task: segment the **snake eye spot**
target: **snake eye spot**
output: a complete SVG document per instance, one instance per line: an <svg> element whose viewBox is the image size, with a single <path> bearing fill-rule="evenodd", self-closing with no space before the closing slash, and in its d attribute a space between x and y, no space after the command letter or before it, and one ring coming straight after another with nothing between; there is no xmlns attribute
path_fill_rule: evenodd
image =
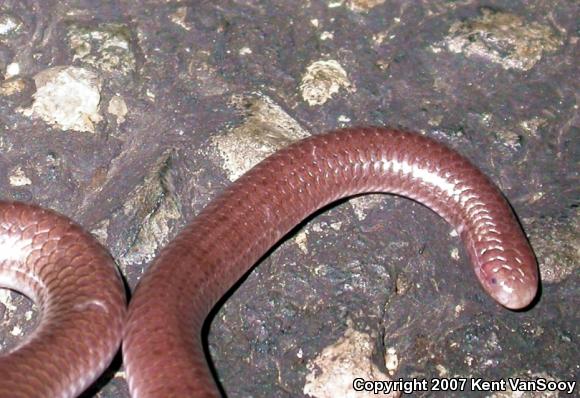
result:
<svg viewBox="0 0 580 398"><path fill-rule="evenodd" d="M497 282L496 278L491 278L491 280L490 280L492 284L495 284L493 285L497 284Z"/></svg>

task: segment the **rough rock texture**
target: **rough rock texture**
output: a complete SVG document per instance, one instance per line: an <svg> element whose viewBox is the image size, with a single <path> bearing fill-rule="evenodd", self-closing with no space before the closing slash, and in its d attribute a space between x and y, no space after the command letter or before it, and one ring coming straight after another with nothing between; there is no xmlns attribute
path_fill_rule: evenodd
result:
<svg viewBox="0 0 580 398"><path fill-rule="evenodd" d="M112 252L132 289L154 254L221 189L246 168L275 149L301 137L337 127L366 124L387 125L422 132L443 141L469 157L496 181L511 201L537 253L544 281L540 299L530 311L514 313L501 308L484 295L467 265L468 260L454 231L428 210L403 198L374 195L343 202L311 219L271 252L216 312L209 330L209 351L222 386L230 397L298 397L316 376L317 357L356 331L373 337L374 347L367 365L395 378L478 377L488 380L511 377L578 380L579 290L578 164L579 152L577 3L569 1L363 1L327 0L303 2L238 0L202 2L25 0L0 4L0 185L1 198L34 202L67 214L95 233ZM54 67L73 67L100 83L91 86L91 101L100 98L97 111L65 126L22 110L33 108L40 89L35 78ZM20 296L0 289L0 351L12 348L34 327L35 309ZM119 360L86 396L119 398L129 396ZM451 392L444 396L489 396L483 392ZM43 107L50 110L50 97L43 97ZM495 396L521 396L507 391Z"/></svg>

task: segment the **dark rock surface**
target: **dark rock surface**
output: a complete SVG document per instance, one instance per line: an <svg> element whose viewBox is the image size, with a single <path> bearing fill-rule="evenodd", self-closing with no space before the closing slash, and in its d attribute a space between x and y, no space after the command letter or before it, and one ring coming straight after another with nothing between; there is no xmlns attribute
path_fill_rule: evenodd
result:
<svg viewBox="0 0 580 398"><path fill-rule="evenodd" d="M134 286L156 252L229 182L268 153L300 137L343 126L386 125L426 133L465 154L499 185L517 212L539 259L543 280L540 300L527 312L509 312L493 302L479 289L459 240L444 222L426 208L400 197L375 195L342 202L305 223L263 260L216 313L209 331L209 350L224 389L230 397L301 397L315 358L352 328L367 334L373 343L372 359L379 368L391 370L396 378L468 377L494 380L511 377L577 380L579 375L579 253L580 247L578 167L580 145L578 111L578 4L570 1L363 1L359 0L163 2L155 1L23 1L0 4L0 158L0 198L34 202L64 213L95 233L116 258L130 287ZM7 351L34 329L35 311L23 297L0 289L0 350ZM129 396L119 362L86 396L119 398ZM74 105L62 103L61 93L80 93ZM60 66L73 67L72 80L63 83ZM444 396L493 396L483 392L452 392Z"/></svg>

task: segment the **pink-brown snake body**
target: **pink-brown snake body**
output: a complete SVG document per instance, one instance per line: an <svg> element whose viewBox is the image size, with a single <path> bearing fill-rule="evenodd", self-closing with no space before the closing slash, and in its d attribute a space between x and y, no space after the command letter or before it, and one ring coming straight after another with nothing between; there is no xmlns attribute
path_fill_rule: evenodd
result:
<svg viewBox="0 0 580 398"><path fill-rule="evenodd" d="M76 397L89 386L109 365L118 348L122 335L126 310L125 293L121 277L111 257L96 240L66 218L51 211L20 203L0 202L0 287L11 288L24 294L33 300L39 308L40 319L36 328L18 348L0 358L0 398L64 397Z"/></svg>
<svg viewBox="0 0 580 398"><path fill-rule="evenodd" d="M142 278L131 301L123 339L123 357L132 396L136 398L153 397L220 397L219 392L206 363L200 331L208 313L219 299L268 249L308 215L337 199L365 192L385 192L406 196L431 208L454 226L461 236L481 285L493 298L506 307L515 309L527 306L535 296L538 284L538 273L534 255L509 205L495 185L462 156L431 139L415 134L379 128L355 128L314 136L279 151L262 162L235 182L205 208L158 256ZM40 332L51 318L60 318L44 306L43 292L33 281L28 260L19 262L2 260L0 264L0 283L24 292L40 302L43 316L34 338L41 340ZM13 381L0 379L0 396L37 397L28 386L19 387L20 383L48 382L48 363L26 382L18 372L33 368L42 361L28 357L19 362L10 359L14 353L0 359L0 373L12 372ZM33 215L41 210L20 205L5 204L0 207L0 243L14 246L20 227L14 227L19 217L27 226L35 223ZM116 322L122 322L124 305L122 288L106 295L112 297L110 308L101 298L73 304L100 314L115 315ZM97 333L91 328L78 327L76 337L54 341L54 345L67 345L76 350L84 334ZM111 328L104 362L106 366L118 341L119 323ZM51 233L52 212L48 218L42 218L44 235L37 238L33 229L27 234L40 242ZM99 371L89 370L89 359L79 365L78 378L90 373L93 379ZM80 391L61 384L62 390L52 396L73 396ZM12 273L28 274L16 284L6 283ZM67 248L70 257L81 256L80 247L72 245ZM64 290L63 284L49 278L44 283L48 289L57 284ZM101 249L96 248L100 262L107 262ZM48 350L48 341L37 341L43 348ZM7 230L12 230L15 238L6 239ZM57 262L50 262L45 268L55 269ZM86 251L84 262L91 261ZM59 251L57 243L50 243Z"/></svg>

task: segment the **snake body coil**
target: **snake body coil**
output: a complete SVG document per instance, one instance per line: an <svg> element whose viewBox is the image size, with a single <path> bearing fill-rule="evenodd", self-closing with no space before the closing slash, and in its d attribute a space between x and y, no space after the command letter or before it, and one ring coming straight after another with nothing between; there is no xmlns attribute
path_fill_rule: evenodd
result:
<svg viewBox="0 0 580 398"><path fill-rule="evenodd" d="M34 301L39 310L40 317L37 327L16 349L0 358L0 398L76 397L87 388L107 367L118 349L122 336L126 310L125 293L121 277L111 257L96 240L66 218L51 211L20 203L0 202L0 287L8 288L21 292Z"/></svg>

